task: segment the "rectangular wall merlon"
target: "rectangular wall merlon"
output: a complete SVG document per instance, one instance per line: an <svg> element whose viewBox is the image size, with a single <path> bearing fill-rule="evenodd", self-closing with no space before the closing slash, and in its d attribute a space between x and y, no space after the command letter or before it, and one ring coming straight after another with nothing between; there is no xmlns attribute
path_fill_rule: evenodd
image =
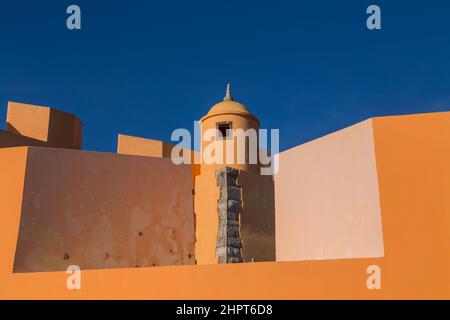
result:
<svg viewBox="0 0 450 320"><path fill-rule="evenodd" d="M137 137L122 134L118 134L118 140L117 153L122 154L134 155L152 157L164 157L164 142L159 140L149 139Z"/></svg>
<svg viewBox="0 0 450 320"><path fill-rule="evenodd" d="M24 146L40 146L44 147L46 142L38 140L34 139L7 131L3 130L0 130L0 148L6 148Z"/></svg>
<svg viewBox="0 0 450 320"><path fill-rule="evenodd" d="M65 270L68 265L79 265L81 269L140 267L189 264L194 264L195 258L194 220L192 186L192 169L190 165L174 165L170 159L152 158L71 150L40 148L30 148L29 152L18 242L14 268L14 272L54 271Z"/></svg>
<svg viewBox="0 0 450 320"><path fill-rule="evenodd" d="M47 107L13 102L9 102L7 116L6 130L12 133L35 140L40 141L47 147L73 149L81 149L82 141L82 123L76 116L53 108ZM32 143L29 145L36 145L36 143Z"/></svg>
<svg viewBox="0 0 450 320"><path fill-rule="evenodd" d="M283 261L304 260L382 257L384 254L377 170L375 156L372 120L367 120L355 125L283 152L279 156L279 170L275 177L276 234L277 260Z"/></svg>

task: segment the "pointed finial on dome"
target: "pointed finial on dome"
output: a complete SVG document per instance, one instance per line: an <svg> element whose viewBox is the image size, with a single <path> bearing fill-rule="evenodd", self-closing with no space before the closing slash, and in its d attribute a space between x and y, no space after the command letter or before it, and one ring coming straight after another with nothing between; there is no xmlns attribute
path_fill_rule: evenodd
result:
<svg viewBox="0 0 450 320"><path fill-rule="evenodd" d="M227 83L226 95L223 99L223 101L232 101L234 100L231 94L231 88L229 83Z"/></svg>

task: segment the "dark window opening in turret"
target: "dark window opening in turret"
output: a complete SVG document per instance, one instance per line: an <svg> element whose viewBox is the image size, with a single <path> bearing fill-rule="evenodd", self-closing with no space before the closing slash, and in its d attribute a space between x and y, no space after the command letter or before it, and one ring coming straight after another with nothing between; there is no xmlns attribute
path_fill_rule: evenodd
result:
<svg viewBox="0 0 450 320"><path fill-rule="evenodd" d="M218 140L223 139L230 139L232 136L232 131L231 133L232 127L232 122L220 122L216 124L216 127L219 132L218 131L218 136L217 138Z"/></svg>

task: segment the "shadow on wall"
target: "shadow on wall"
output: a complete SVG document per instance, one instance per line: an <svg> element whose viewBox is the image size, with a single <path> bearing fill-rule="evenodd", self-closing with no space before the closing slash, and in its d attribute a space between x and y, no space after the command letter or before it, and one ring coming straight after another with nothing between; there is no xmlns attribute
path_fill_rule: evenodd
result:
<svg viewBox="0 0 450 320"><path fill-rule="evenodd" d="M244 262L276 261L275 240L275 213L274 190L274 182L272 176L264 176L248 171L241 170L237 182L242 191L242 208L240 228L243 250L242 250Z"/></svg>
<svg viewBox="0 0 450 320"><path fill-rule="evenodd" d="M21 135L21 134L11 123L7 122L6 125L6 130L9 132L19 135Z"/></svg>

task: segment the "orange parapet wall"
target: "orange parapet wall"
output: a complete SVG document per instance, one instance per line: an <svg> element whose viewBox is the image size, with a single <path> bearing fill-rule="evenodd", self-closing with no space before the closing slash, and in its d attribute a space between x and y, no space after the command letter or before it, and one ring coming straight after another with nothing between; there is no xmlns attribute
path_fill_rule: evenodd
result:
<svg viewBox="0 0 450 320"><path fill-rule="evenodd" d="M244 261L249 262L276 261L275 215L274 192L274 184L272 176L263 175L249 171L240 170L237 183L241 187L242 199L242 213L240 217L240 232L243 250L242 251Z"/></svg>
<svg viewBox="0 0 450 320"><path fill-rule="evenodd" d="M164 142L164 141L119 134L118 136L117 151L118 154L152 157L167 158L171 158L175 145ZM175 154L183 158L184 152L190 153L191 166L192 170L192 186L195 187L195 179L200 173L200 164L196 164L194 160L198 156L197 152L185 149L177 148Z"/></svg>
<svg viewBox="0 0 450 320"><path fill-rule="evenodd" d="M194 242L194 225L192 183L192 171L190 165L174 165L169 159L151 158L72 150L29 147L21 149L20 157L26 154L28 164L20 169L26 173L22 194L1 203L7 206L17 202L21 204L20 211L14 213L20 215L20 226L14 262L14 273L64 270L70 265L77 265L84 269L95 269L190 264L195 263ZM11 159L18 149L2 149L1 158ZM9 208L0 208L2 213L13 214ZM5 163L1 171L10 170Z"/></svg>
<svg viewBox="0 0 450 320"><path fill-rule="evenodd" d="M76 116L52 108L19 103L13 102L9 102L7 116L6 131L16 135L1 135L3 142L0 141L0 146L21 146L25 145L38 146L40 145L48 147L74 149L80 149L82 144L82 124Z"/></svg>

